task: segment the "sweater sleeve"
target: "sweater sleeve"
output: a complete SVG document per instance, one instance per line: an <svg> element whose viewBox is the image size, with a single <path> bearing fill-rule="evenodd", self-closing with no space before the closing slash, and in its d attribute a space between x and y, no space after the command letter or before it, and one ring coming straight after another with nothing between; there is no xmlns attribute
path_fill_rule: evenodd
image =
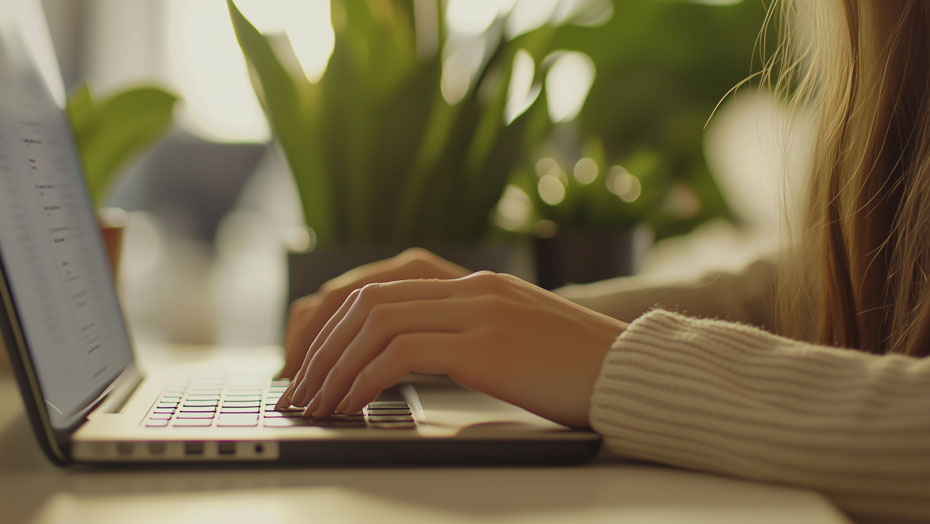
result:
<svg viewBox="0 0 930 524"><path fill-rule="evenodd" d="M777 254L753 262L740 270L731 272L717 271L711 272L694 279L685 279L670 282L667 278L648 276L621 277L589 284L567 286L556 290L558 294L583 306L623 321L629 322L655 307L659 307L699 317L711 316L749 324L772 330L775 324L773 319L775 286L778 271L776 262Z"/></svg>
<svg viewBox="0 0 930 524"><path fill-rule="evenodd" d="M798 342L743 325L723 321L691 318L657 309L634 321L609 350L597 380L591 402L590 421L612 451L629 457L763 481L782 483L819 490L841 509L859 518L930 520L930 360L894 355L880 356Z"/></svg>

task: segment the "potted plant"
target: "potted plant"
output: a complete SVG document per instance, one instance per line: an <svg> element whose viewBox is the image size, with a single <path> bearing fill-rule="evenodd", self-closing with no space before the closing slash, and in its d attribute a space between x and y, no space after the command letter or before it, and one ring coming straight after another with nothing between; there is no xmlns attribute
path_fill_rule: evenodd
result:
<svg viewBox="0 0 930 524"><path fill-rule="evenodd" d="M102 207L120 174L129 162L157 142L171 126L173 119L173 110L179 98L175 95L155 86L141 86L127 89L98 100L93 96L87 84L80 86L71 93L67 102L67 111L72 125L92 200L97 208L104 240L114 275L118 274L121 246L126 219L123 210Z"/></svg>
<svg viewBox="0 0 930 524"><path fill-rule="evenodd" d="M672 191L671 187L659 178L661 157L649 151L641 151L619 162L608 162L601 141L590 137L580 155L561 154L550 150L551 156L542 156L532 168L521 171L514 178L514 183L529 199L533 215L523 224L535 238L535 259L538 284L550 290L569 283L585 283L621 275L632 275L636 272L652 240L652 230L648 224L664 209L662 203Z"/></svg>
<svg viewBox="0 0 930 524"><path fill-rule="evenodd" d="M535 236L537 268L540 284L550 288L570 282L584 282L633 273L647 241L687 233L700 224L717 217L735 220L704 159L703 128L724 94L747 77L753 68L745 50L752 47L767 11L757 3L629 2L614 0L612 17L596 27L557 26L550 41L552 49L572 49L588 55L598 71L586 100L575 119L555 127L544 145L536 153L536 161L520 170L513 182L524 192L532 209L532 218L523 224L523 230Z"/></svg>
<svg viewBox="0 0 930 524"><path fill-rule="evenodd" d="M494 231L488 219L513 173L526 170L550 140L554 128L546 109L546 75L554 57L564 49L588 54L598 73L578 117L567 125L575 143L592 136L602 140L604 170L652 155L663 158L655 174L637 173L671 189L668 199L698 200L696 212L683 213L664 202L657 210L646 206L623 222L649 221L658 238L686 232L712 217L731 215L703 159L701 128L722 95L751 70L744 51L753 41L765 11L758 5L700 5L688 2L588 2L603 7L548 23L512 38L504 34L507 13L489 27L485 57L462 101L447 104L439 89L447 36L443 25L444 3L438 0L430 29L439 45L427 54L417 48L417 35L424 31L410 1L334 2L331 11L336 43L325 74L316 83L306 80L289 45L257 32L231 0L227 0L235 32L252 74L253 83L274 134L291 167L315 248L311 256L318 261L329 256L345 264L328 270L292 270L291 277L321 276L289 296L313 291L325 279L370 258L382 258L410 245L421 245L442 252L441 246L481 243ZM503 118L517 54L529 56L535 68L526 110L512 118Z"/></svg>
<svg viewBox="0 0 930 524"><path fill-rule="evenodd" d="M446 102L440 90L444 48L449 38L443 25L444 4L437 1L435 17L426 22L414 16L412 1L332 2L335 45L325 73L315 84L304 77L290 47L258 32L231 0L227 0L233 26L251 72L255 89L276 139L289 163L313 240L310 254L291 252L291 297L314 291L323 281L359 263L391 255L411 245L425 246L470 267L487 266L487 249L479 261L463 259L461 245L473 254L475 246L486 245L493 227L488 219L512 173L551 127L545 103L545 61L538 60L523 112L507 116L508 94L512 88L515 57L522 48L531 57L549 44L550 27L509 39L503 36L503 17L492 26L489 49L463 98L455 103ZM417 34L431 30L439 44L431 51L418 50ZM309 270L304 264L330 261L333 267Z"/></svg>

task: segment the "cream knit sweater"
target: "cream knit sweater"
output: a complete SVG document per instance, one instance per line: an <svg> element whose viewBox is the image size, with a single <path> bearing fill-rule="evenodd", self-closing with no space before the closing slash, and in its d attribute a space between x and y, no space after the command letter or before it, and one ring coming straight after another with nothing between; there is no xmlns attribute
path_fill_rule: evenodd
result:
<svg viewBox="0 0 930 524"><path fill-rule="evenodd" d="M677 466L816 489L853 517L883 522L906 519L930 521L930 359L917 359L896 355L880 356L798 342L773 335L756 326L771 325L771 293L775 273L774 264L762 260L740 273L711 275L696 281L661 285L637 277L561 289L560 294L584 305L623 320L635 319L609 350L595 385L590 412L591 425L604 436L607 447L622 455ZM674 313L653 307L677 309L696 316Z"/></svg>

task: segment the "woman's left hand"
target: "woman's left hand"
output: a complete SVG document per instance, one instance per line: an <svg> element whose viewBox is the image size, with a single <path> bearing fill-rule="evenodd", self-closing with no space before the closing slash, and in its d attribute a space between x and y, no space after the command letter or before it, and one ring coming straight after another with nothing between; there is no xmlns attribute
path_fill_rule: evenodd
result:
<svg viewBox="0 0 930 524"><path fill-rule="evenodd" d="M294 406L307 406L306 414L323 418L335 412L356 412L410 372L445 374L463 387L479 390L565 425L580 427L588 426L588 408L594 384L606 352L616 337L624 330L627 324L584 308L512 276L481 271L462 278L447 280L408 280L367 285L353 292L325 325L311 345L302 366L285 394Z"/></svg>

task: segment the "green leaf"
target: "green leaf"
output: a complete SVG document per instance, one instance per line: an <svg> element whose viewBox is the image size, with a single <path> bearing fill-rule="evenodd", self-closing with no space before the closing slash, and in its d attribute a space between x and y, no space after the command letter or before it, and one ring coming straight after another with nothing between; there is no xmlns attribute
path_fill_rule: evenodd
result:
<svg viewBox="0 0 930 524"><path fill-rule="evenodd" d="M322 245L335 241L333 213L334 202L330 181L319 151L324 131L312 115L314 108L304 77L290 73L275 53L270 43L242 14L232 0L226 0L235 33L252 75L253 85L264 109L272 131L280 143L294 175L307 224L315 231L318 240Z"/></svg>
<svg viewBox="0 0 930 524"><path fill-rule="evenodd" d="M97 206L103 203L118 173L132 158L141 153L162 137L173 121L173 109L178 99L176 95L155 87L140 87L118 93L99 103L95 103L88 87L82 86L73 93L68 102L68 108L92 197Z"/></svg>

